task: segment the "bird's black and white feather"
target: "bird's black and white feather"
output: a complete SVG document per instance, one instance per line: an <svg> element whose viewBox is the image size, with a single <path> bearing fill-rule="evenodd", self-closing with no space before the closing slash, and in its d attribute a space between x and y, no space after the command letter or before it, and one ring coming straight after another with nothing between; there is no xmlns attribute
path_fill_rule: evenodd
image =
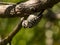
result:
<svg viewBox="0 0 60 45"><path fill-rule="evenodd" d="M26 27L30 28L34 26L39 22L43 15L41 14L45 11L43 9L41 12L29 15L29 16L26 21L25 19L22 23L22 26L28 28Z"/></svg>

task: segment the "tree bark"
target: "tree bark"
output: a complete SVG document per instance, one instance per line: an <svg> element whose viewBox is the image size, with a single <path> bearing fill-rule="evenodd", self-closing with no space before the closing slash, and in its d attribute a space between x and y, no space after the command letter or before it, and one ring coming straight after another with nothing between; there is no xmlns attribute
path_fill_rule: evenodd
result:
<svg viewBox="0 0 60 45"><path fill-rule="evenodd" d="M23 16L21 17L29 15L36 12L40 12L41 10L53 7L56 3L60 2L60 0L28 0L28 1L20 3L21 4L11 5L0 5L0 17L20 17Z"/></svg>
<svg viewBox="0 0 60 45"><path fill-rule="evenodd" d="M0 17L25 17L33 13L39 12L43 10L43 9L47 9L53 7L56 3L60 2L60 0L28 0L30 1L23 2L19 4L15 4L9 5L11 4L7 5L0 5ZM22 26L22 24L21 24L23 20L21 20L21 21L16 27L7 37L2 40L1 39L0 45L5 45L10 42L11 42L12 39L21 28Z"/></svg>

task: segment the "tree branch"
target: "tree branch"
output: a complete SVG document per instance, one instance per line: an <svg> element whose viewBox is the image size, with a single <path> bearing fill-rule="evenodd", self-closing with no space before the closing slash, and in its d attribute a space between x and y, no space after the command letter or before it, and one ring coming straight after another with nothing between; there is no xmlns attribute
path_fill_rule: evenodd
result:
<svg viewBox="0 0 60 45"><path fill-rule="evenodd" d="M20 17L24 17L29 15L33 13L42 11L44 9L50 8L54 6L56 3L60 2L60 0L55 1L57 0L28 0L30 1L23 2L19 4L14 4L10 5L12 4L5 5L1 5L0 8L0 17L17 17L15 16ZM21 20L21 21L15 28L7 37L2 40L1 39L0 45L7 45L5 44L10 43L12 39L21 28L22 26L22 21L24 20Z"/></svg>
<svg viewBox="0 0 60 45"><path fill-rule="evenodd" d="M6 45L6 44L11 42L13 37L15 36L18 31L19 33L19 31L22 27L22 21L24 20L24 16L23 18L21 18L20 22L19 22L12 32L6 37L0 41L0 45Z"/></svg>
<svg viewBox="0 0 60 45"><path fill-rule="evenodd" d="M60 2L60 0L55 1L57 0L28 0L30 1L23 2L19 4L14 5L16 6L12 5L1 5L0 8L0 17L17 17L26 16L33 13L38 12L42 11L41 10L53 7L56 3Z"/></svg>

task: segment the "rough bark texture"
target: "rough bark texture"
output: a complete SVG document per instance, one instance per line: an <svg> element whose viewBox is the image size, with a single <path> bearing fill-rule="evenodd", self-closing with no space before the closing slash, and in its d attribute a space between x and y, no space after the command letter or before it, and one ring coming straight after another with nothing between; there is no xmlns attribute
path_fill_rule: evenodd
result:
<svg viewBox="0 0 60 45"><path fill-rule="evenodd" d="M22 16L28 16L28 15L36 12L40 12L41 10L53 7L56 3L60 2L60 0L30 0L16 5L0 5L0 17L16 17L17 16L22 17L20 16L24 17ZM10 33L7 37L2 40L1 39L0 45L6 45L6 44L11 42L12 39L21 28L22 26L21 27L22 20L13 31L13 32Z"/></svg>
<svg viewBox="0 0 60 45"><path fill-rule="evenodd" d="M53 6L57 3L60 2L60 0L28 0L30 1L23 2L19 4L15 5L1 5L0 8L0 17L14 17L18 16L16 17L21 16L19 17L23 16L26 16L33 13L38 12L39 12L43 9L51 8Z"/></svg>

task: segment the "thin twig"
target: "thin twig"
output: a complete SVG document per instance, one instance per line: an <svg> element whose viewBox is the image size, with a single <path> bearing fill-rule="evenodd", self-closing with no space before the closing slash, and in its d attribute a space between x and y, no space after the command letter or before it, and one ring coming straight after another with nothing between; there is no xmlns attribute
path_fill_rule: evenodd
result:
<svg viewBox="0 0 60 45"><path fill-rule="evenodd" d="M22 20L23 22L24 18L22 18L19 23L18 25L17 23L17 25L11 33L6 37L2 40L0 41L0 45L6 45L6 44L11 42L13 37L15 36L18 31L19 33L19 31L22 27Z"/></svg>
<svg viewBox="0 0 60 45"><path fill-rule="evenodd" d="M13 5L17 3L5 2L0 2L0 5Z"/></svg>

